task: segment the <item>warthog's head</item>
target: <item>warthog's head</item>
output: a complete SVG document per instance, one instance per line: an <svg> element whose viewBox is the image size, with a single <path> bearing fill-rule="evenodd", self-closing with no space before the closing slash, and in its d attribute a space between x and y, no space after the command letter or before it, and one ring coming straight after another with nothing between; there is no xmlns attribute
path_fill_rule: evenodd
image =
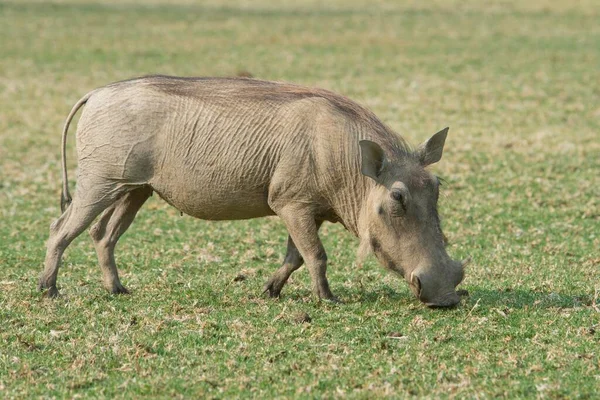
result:
<svg viewBox="0 0 600 400"><path fill-rule="evenodd" d="M361 172L376 182L369 193L361 214L361 249L370 248L382 264L391 270L404 276L414 294L424 303L433 307L454 306L461 301L455 289L464 277L464 262L459 262L451 259L446 252L444 236L441 229L437 209L440 182L438 178L424 169L429 165L437 162L441 159L448 127L433 136L414 152L406 151L401 154L388 154L377 144L371 141L364 140L360 142L361 152Z"/></svg>

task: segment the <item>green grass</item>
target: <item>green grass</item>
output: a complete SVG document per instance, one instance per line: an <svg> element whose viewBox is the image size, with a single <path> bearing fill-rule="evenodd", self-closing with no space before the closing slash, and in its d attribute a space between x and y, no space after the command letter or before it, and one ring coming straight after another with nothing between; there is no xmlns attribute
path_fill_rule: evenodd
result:
<svg viewBox="0 0 600 400"><path fill-rule="evenodd" d="M597 398L600 388L600 152L600 13L596 2L520 1L372 2L353 0L276 6L265 0L245 3L243 7L212 1L200 6L189 0L178 3L65 0L52 3L33 1L0 2L0 392L0 398L151 397L229 398L234 397L344 397ZM113 297L103 291L92 241L84 234L68 248L59 277L60 299L44 300L34 288L42 266L49 223L59 216L60 170L59 164L60 128L70 108L86 91L109 82L150 73L185 75L234 75L242 70L264 79L293 81L338 91L371 108L383 120L415 145L446 125L451 127L443 159L433 170L447 180L439 205L453 257L474 256L463 285L470 293L457 310L431 310L417 303L404 283L386 272L372 259L358 267L354 258L358 242L338 225L324 225L321 234L330 258L328 274L332 288L345 304L318 303L311 297L309 277L305 267L294 274L278 302L262 297L261 286L282 261L286 232L278 219L215 223L185 218L153 196L116 249L122 279L133 295ZM75 177L76 161L72 128L68 159L70 176ZM301 313L308 313L312 322L297 322Z"/></svg>

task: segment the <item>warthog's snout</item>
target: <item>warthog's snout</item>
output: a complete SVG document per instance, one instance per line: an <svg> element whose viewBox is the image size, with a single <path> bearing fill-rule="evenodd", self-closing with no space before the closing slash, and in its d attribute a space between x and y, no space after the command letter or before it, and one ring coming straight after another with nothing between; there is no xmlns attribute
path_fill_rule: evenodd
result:
<svg viewBox="0 0 600 400"><path fill-rule="evenodd" d="M432 308L447 308L457 306L460 302L460 298L458 294L454 291L447 295L429 302L421 300L429 307Z"/></svg>
<svg viewBox="0 0 600 400"><path fill-rule="evenodd" d="M470 257L460 262L449 260L438 267L430 266L418 268L410 274L409 284L413 292L419 300L429 307L434 308L441 308L454 307L460 303L460 297L455 288L460 284L464 276L464 267L470 261Z"/></svg>

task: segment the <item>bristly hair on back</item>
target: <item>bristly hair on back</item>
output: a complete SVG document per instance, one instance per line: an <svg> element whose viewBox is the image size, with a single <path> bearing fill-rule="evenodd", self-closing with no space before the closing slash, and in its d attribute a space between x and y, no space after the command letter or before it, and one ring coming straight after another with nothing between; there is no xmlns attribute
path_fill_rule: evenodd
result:
<svg viewBox="0 0 600 400"><path fill-rule="evenodd" d="M371 138L379 144L391 157L412 157L415 151L403 138L388 127L369 109L342 95L325 89L309 87L285 82L269 81L245 77L180 77L161 75L150 75L117 82L107 86L140 83L151 86L157 90L172 95L188 97L200 97L208 93L212 96L225 98L234 95L238 97L268 102L272 104L285 103L306 98L316 97L326 99L333 107L353 121L368 125L376 136Z"/></svg>

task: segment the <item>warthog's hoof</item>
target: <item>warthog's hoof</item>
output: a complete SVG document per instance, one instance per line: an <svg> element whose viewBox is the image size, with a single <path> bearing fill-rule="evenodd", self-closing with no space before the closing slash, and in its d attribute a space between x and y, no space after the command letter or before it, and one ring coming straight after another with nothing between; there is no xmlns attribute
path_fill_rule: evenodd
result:
<svg viewBox="0 0 600 400"><path fill-rule="evenodd" d="M323 301L331 303L335 303L339 304L343 303L338 297L333 294L329 287L329 285L326 281L313 288L313 294L317 297L319 301Z"/></svg>
<svg viewBox="0 0 600 400"><path fill-rule="evenodd" d="M51 286L47 288L47 290L43 293L42 297L47 298L57 298L59 294L58 290L56 286ZM43 290L43 287L40 287L40 290Z"/></svg>
<svg viewBox="0 0 600 400"><path fill-rule="evenodd" d="M115 284L110 287L107 288L108 291L112 294L121 295L125 295L130 294L130 291L121 284L119 283L117 284Z"/></svg>
<svg viewBox="0 0 600 400"><path fill-rule="evenodd" d="M38 286L37 287L38 291L44 292L42 296L42 297L47 298L54 298L58 297L59 292L55 284L49 283L48 280L43 277L41 277L38 282Z"/></svg>
<svg viewBox="0 0 600 400"><path fill-rule="evenodd" d="M271 278L264 286L263 289L263 293L267 293L268 292L269 297L273 298L277 298L281 296L280 295L283 285L275 279Z"/></svg>

